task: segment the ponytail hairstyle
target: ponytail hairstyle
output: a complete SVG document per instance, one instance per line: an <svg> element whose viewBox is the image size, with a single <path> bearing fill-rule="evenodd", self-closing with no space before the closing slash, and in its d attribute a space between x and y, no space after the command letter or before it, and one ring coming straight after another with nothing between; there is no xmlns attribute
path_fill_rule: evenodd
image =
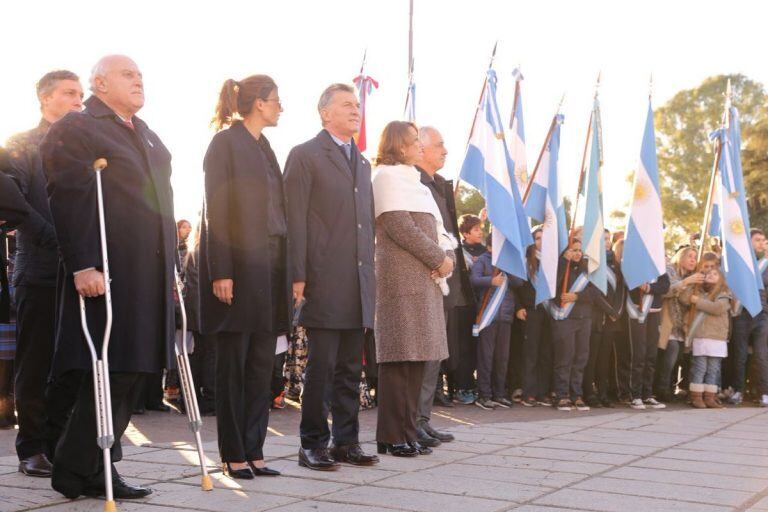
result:
<svg viewBox="0 0 768 512"><path fill-rule="evenodd" d="M266 75L252 75L240 81L236 81L232 79L227 79L222 86L215 113L211 123L217 131L232 125L237 120L242 119L252 112L256 99L267 100L270 94L277 86L273 79Z"/></svg>

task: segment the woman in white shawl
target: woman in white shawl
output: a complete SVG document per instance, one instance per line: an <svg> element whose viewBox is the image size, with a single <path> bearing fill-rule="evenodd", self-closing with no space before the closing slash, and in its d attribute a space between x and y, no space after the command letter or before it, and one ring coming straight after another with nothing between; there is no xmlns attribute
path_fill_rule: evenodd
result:
<svg viewBox="0 0 768 512"><path fill-rule="evenodd" d="M437 361L447 358L448 354L442 296L449 293L445 279L453 271L455 239L446 233L440 213L431 193L420 181L420 174L414 166L422 151L416 126L411 123L395 121L387 125L381 137L373 180L376 227L376 353L379 366L377 443L379 453L390 453L396 456L413 456L430 453L431 449L418 445L416 429L417 404L422 382L425 361Z"/></svg>

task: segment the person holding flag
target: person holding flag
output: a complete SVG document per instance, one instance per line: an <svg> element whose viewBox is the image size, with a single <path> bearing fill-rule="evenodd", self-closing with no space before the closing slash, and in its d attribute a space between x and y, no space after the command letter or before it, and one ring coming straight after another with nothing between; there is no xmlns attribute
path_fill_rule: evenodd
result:
<svg viewBox="0 0 768 512"><path fill-rule="evenodd" d="M664 248L662 212L652 107L649 99L646 122L641 147L639 165L634 178L633 193L621 267L629 293L627 309L630 320L630 342L632 347L631 396L632 409L661 408L666 407L653 396L653 387L663 299L670 287L670 281L666 271Z"/></svg>

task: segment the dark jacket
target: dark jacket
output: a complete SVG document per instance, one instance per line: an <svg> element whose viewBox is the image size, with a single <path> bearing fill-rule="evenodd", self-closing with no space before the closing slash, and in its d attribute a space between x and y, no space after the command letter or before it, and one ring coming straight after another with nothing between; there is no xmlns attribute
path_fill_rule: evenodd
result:
<svg viewBox="0 0 768 512"><path fill-rule="evenodd" d="M453 235L458 243L461 239L459 232L453 188L453 180L448 180L437 174L431 177L417 166L421 174L421 182L429 188L440 210L445 229ZM475 306L475 299L469 275L469 268L465 261L463 250L456 250L456 267L448 281L450 292L443 300L446 310L456 306Z"/></svg>
<svg viewBox="0 0 768 512"><path fill-rule="evenodd" d="M274 267L270 261L270 245L268 227L268 208L270 204L268 172L277 178L282 192L282 178L273 153L266 139L260 144L241 123L237 122L231 127L216 134L210 144L204 160L205 184L205 200L200 241L199 275L201 328L203 333L226 332L276 332L287 329L287 315L290 297L286 273L287 261L284 251L280 264ZM219 301L213 294L212 283L215 279L234 279L234 299L231 306ZM285 304L273 304L273 287L282 288L281 296ZM284 325L274 325L274 315L278 310L284 315L278 321Z"/></svg>
<svg viewBox="0 0 768 512"><path fill-rule="evenodd" d="M603 312L605 313L603 327L603 332L619 332L626 328L626 298L627 292L620 266L616 261L613 252L609 250L609 255L607 259L607 264L613 271L616 276L617 285L615 290L608 284L608 293L604 296L601 295L598 299L606 303Z"/></svg>
<svg viewBox="0 0 768 512"><path fill-rule="evenodd" d="M56 343L52 372L56 376L69 369L91 369L91 359L81 332L78 294L74 286L73 272L93 267L103 268L100 243L96 180L92 167L95 160L105 158L109 164L102 174L106 232L112 294L113 320L109 350L110 371L156 373L173 362L174 316L174 266L177 261L177 246L171 185L171 155L156 134L138 117L132 119L135 129L128 127L109 107L96 97L89 97L84 112L70 113L51 127L39 148L48 181L48 196L62 258L57 285L57 320ZM86 299L87 319L95 342L100 348L105 318L105 302L103 297Z"/></svg>
<svg viewBox="0 0 768 512"><path fill-rule="evenodd" d="M10 169L10 164L7 152L2 148L0 148L0 220L5 222L0 229L8 230L13 229L28 218L29 214L29 206L20 191L17 183L5 173Z"/></svg>
<svg viewBox="0 0 768 512"><path fill-rule="evenodd" d="M558 307L562 304L561 300L563 285L565 279L566 265L570 265L571 268L568 277L566 291L570 291L571 287L581 273L586 272L586 259L579 262L571 262L562 257L559 260L556 294L555 298L552 299ZM586 318L591 318L593 306L597 298L601 293L592 283L588 283L582 292L578 293L578 297L568 319Z"/></svg>
<svg viewBox="0 0 768 512"><path fill-rule="evenodd" d="M495 268L492 264L492 254L487 251L477 259L473 265L470 273L470 277L478 307L482 305L486 291L493 286L491 293L494 293L496 287L491 284ZM515 289L523 286L523 281L515 276L507 275L507 283L508 289L500 306L495 320L508 323L513 323L516 311L515 298Z"/></svg>
<svg viewBox="0 0 768 512"><path fill-rule="evenodd" d="M654 296L651 308L654 309L660 309L663 304L664 295L668 293L670 286L669 276L665 273L658 278L655 283L651 283L649 293ZM642 294L639 287L629 291L629 296L634 303L639 305L642 301Z"/></svg>
<svg viewBox="0 0 768 512"><path fill-rule="evenodd" d="M10 157L10 167L7 172L17 183L29 207L29 215L26 221L17 227L17 250L13 281L16 286L28 285L35 286L54 287L56 283L58 260L57 242L46 191L46 179L40 156L39 147L41 142L51 125L43 119L37 127L26 132L15 135L8 140L7 147Z"/></svg>
<svg viewBox="0 0 768 512"><path fill-rule="evenodd" d="M182 262L182 267L184 274L184 302L187 318L187 331L201 332L199 310L200 306L199 289L199 268L198 264L199 258L199 244L196 244L193 250L187 252Z"/></svg>
<svg viewBox="0 0 768 512"><path fill-rule="evenodd" d="M374 215L370 165L353 143L351 164L326 130L322 130L316 137L292 149L287 159L284 176L290 245L289 258L293 282L306 282L305 295L307 302L301 314L300 324L310 328L345 329L373 328L375 304L374 245Z"/></svg>

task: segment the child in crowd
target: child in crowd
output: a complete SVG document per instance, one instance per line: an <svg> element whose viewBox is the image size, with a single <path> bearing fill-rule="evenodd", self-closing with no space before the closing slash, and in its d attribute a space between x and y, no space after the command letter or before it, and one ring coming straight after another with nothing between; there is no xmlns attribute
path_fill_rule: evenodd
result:
<svg viewBox="0 0 768 512"><path fill-rule="evenodd" d="M717 268L713 268L707 272L701 291L691 287L687 288L680 296L681 303L695 306L696 314L688 329L686 344L692 347L692 360L689 387L693 408L719 408L723 407L716 400L722 362L727 355L727 344L729 329L729 318L731 306L731 297L722 272Z"/></svg>
<svg viewBox="0 0 768 512"><path fill-rule="evenodd" d="M509 355L511 328L515 312L515 297L512 288L522 286L522 280L510 275L506 275L492 265L492 234L486 238L486 252L477 258L471 269L470 280L475 292L478 304L486 306L486 312L498 307L495 317L491 323L480 332L477 348L477 378L479 395L475 403L478 407L488 410L496 407L509 408L513 403L507 398L506 383ZM499 287L507 285L500 303L496 306L492 298Z"/></svg>

